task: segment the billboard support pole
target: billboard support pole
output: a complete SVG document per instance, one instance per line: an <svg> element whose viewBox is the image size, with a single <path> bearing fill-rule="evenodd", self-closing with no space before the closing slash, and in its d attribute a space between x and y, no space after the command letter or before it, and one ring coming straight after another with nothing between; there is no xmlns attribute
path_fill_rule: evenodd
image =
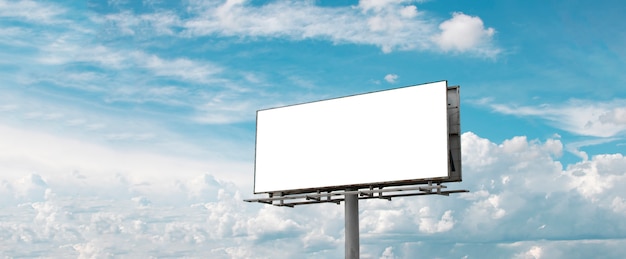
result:
<svg viewBox="0 0 626 259"><path fill-rule="evenodd" d="M345 250L345 259L359 259L360 248L359 239L359 221L358 196L357 192L353 192L355 193L345 194ZM354 189L350 189L349 191L357 191Z"/></svg>

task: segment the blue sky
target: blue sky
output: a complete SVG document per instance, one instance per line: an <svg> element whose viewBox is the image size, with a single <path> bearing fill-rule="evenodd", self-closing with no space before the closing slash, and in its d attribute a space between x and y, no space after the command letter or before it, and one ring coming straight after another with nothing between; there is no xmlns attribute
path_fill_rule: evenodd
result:
<svg viewBox="0 0 626 259"><path fill-rule="evenodd" d="M471 193L449 197L418 197L360 203L362 258L414 258L417 254L433 258L568 258L598 256L620 259L625 253L626 192L619 187L626 183L626 75L626 24L623 19L626 6L618 1L415 1L387 0L339 1L123 1L0 1L0 218L0 256L17 257L187 256L205 258L331 258L343 256L343 207L327 205L287 209L240 202L252 196L255 124L255 111L265 108L442 80L461 86L464 180L455 187L471 189Z"/></svg>

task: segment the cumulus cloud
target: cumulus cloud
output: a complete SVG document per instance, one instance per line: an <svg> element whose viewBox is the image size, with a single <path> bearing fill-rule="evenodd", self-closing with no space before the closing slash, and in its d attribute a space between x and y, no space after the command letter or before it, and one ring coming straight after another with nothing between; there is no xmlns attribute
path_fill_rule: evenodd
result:
<svg viewBox="0 0 626 259"><path fill-rule="evenodd" d="M15 196L18 200L27 201L39 201L44 199L46 190L48 186L46 182L40 175L36 174L30 174L26 176L16 180L12 186Z"/></svg>
<svg viewBox="0 0 626 259"><path fill-rule="evenodd" d="M444 213L439 221L435 221L430 214L430 210L429 207L425 207L419 210L420 217L419 230L426 233L436 233L443 232L451 230L454 226L454 219L452 215L452 211L448 210Z"/></svg>
<svg viewBox="0 0 626 259"><path fill-rule="evenodd" d="M396 257L393 252L393 247L387 247L383 252L380 258L381 259L395 259Z"/></svg>
<svg viewBox="0 0 626 259"><path fill-rule="evenodd" d="M555 161L558 149L550 147L549 141L541 143L517 137L506 141L499 145L493 144L487 145L482 156L495 158L486 163L481 160L470 160L464 161L468 171L472 171L475 178L481 178L482 173L487 173L481 181L480 189L485 191L462 197L474 200L458 225L464 227L476 226L476 230L492 230L495 222L504 229L519 220L525 221L526 227L535 229L543 233L522 230L522 228L512 227L505 231L518 231L525 232L532 236L567 236L567 221L576 222L583 229L591 228L592 223L580 218L580 213L585 214L587 209L596 208L608 213L601 217L609 221L618 215L621 200L614 197L624 197L626 193L615 186L624 184L625 171L620 168L625 158L620 154L596 155L591 159L562 167L560 163ZM463 137L463 145L467 146L471 143L481 143L472 134L466 133ZM537 202L544 205L539 206L546 211L540 213L530 212ZM519 159L515 159L505 153L513 151ZM564 198L571 201L567 207L562 203ZM578 216L570 217L570 213L576 213ZM519 142L513 146L511 142ZM614 234L606 234L608 238ZM464 154L470 154L464 150Z"/></svg>
<svg viewBox="0 0 626 259"><path fill-rule="evenodd" d="M456 12L451 19L445 21L439 25L440 33L434 36L433 37L433 41L444 51L458 52L475 51L487 56L493 57L498 54L499 50L489 46L492 38L496 31L492 28L485 28L482 20L478 17Z"/></svg>
<svg viewBox="0 0 626 259"><path fill-rule="evenodd" d="M568 183L569 187L576 190L585 197L591 200L596 201L605 195L607 191L611 191L615 185L620 185L626 182L625 168L626 164L626 158L621 154L603 154L594 156L591 160L587 160L568 166L564 173L569 179ZM609 203L607 200L603 203ZM614 203L615 199L610 202ZM621 191L618 195L622 195ZM610 199L607 196L605 199ZM610 205L614 206L615 204Z"/></svg>

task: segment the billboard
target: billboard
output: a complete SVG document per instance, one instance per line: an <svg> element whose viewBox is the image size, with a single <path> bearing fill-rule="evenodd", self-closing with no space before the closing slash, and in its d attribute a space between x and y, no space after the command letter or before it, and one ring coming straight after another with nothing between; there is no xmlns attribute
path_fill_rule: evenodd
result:
<svg viewBox="0 0 626 259"><path fill-rule="evenodd" d="M460 147L458 111L458 87L449 88L446 81L430 83L288 106L257 111L255 166L254 193L270 193L281 192L287 194L337 190L351 188L379 187L430 182L460 181Z"/></svg>

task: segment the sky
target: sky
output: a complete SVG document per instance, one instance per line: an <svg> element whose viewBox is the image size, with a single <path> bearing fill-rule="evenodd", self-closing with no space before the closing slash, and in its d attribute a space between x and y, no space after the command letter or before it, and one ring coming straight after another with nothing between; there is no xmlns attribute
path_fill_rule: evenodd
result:
<svg viewBox="0 0 626 259"><path fill-rule="evenodd" d="M468 189L469 193L440 196L426 196L360 201L361 258L624 258L626 247L626 165L626 24L623 17L626 7L621 1L495 1L427 0L255 1L150 0L26 1L0 0L0 258L341 258L343 254L343 206L325 204L285 208L242 201L253 196L256 110L443 80L461 88L463 182L447 185L454 189Z"/></svg>

